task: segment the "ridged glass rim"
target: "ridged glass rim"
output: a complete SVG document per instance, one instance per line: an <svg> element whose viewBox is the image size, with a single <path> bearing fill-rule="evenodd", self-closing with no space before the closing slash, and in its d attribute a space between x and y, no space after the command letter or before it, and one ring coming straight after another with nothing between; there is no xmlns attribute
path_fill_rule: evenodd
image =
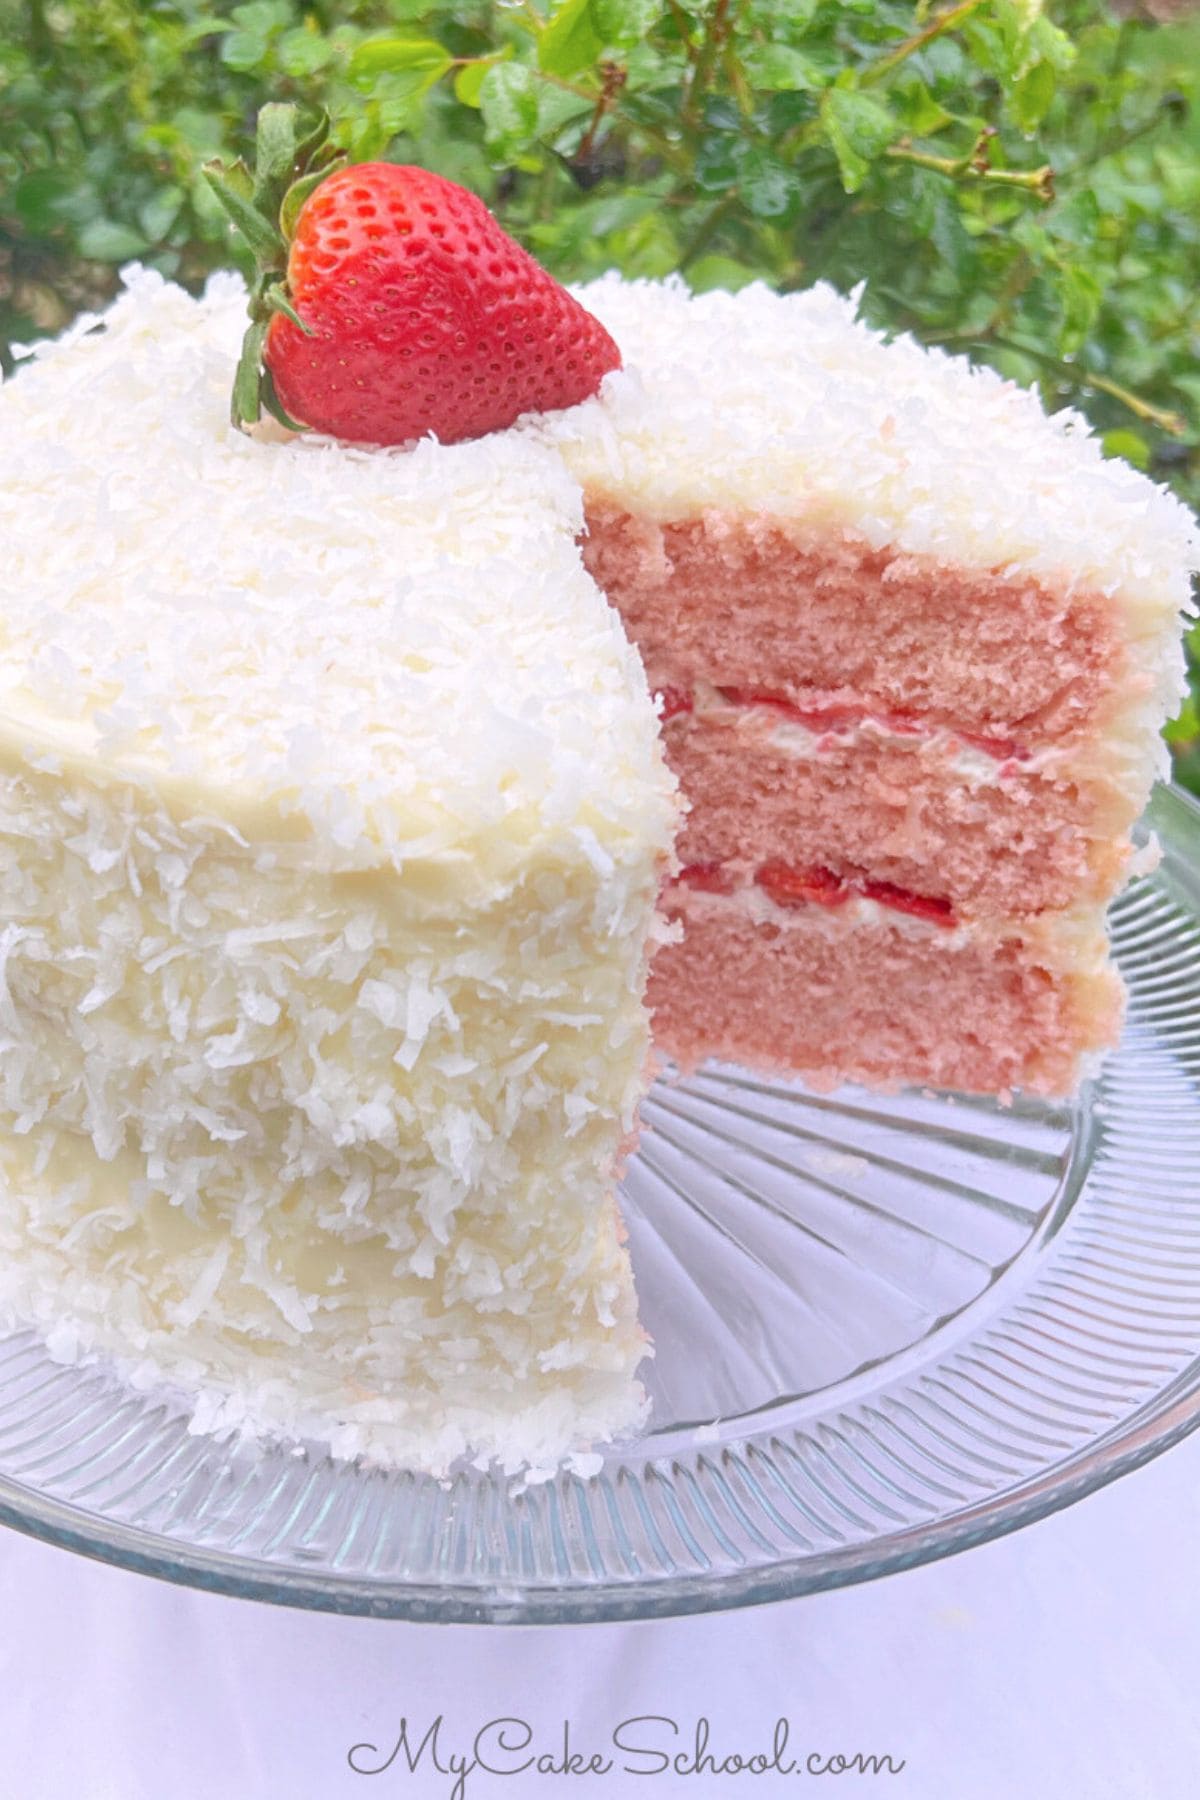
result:
<svg viewBox="0 0 1200 1800"><path fill-rule="evenodd" d="M690 1572L598 1581L590 1585L551 1583L521 1586L367 1579L236 1555L133 1527L52 1497L0 1473L0 1522L51 1544L130 1570L206 1591L311 1610L420 1622L518 1624L564 1624L659 1618L760 1604L854 1584L938 1560L1041 1520L1146 1464L1200 1426L1200 1342L1190 1363L1115 1425L1056 1464L1043 1468L1000 1494L971 1503L936 1521L918 1523L845 1548L781 1558L771 1564L710 1574ZM1200 915L1200 805L1178 787L1158 791L1147 819L1159 830L1188 878L1189 901ZM748 1415L706 1438L706 1449L749 1441L754 1428ZM668 1455L678 1425L643 1441L654 1459ZM1059 1209L1061 1225L1081 1186L1072 1181L1069 1205ZM627 1460L642 1446L624 1446L618 1456ZM936 1359L938 1333L924 1345ZM811 1399L827 1406L835 1389Z"/></svg>
<svg viewBox="0 0 1200 1800"><path fill-rule="evenodd" d="M1159 1397L1160 1404L1138 1415L1136 1431L1126 1424L1095 1445L1003 1498L964 1509L953 1521L899 1533L881 1541L759 1569L704 1578L686 1575L594 1588L530 1587L518 1593L451 1584L383 1584L330 1574L317 1579L276 1564L248 1562L97 1518L90 1532L76 1523L80 1511L39 1495L15 1502L12 1483L0 1482L0 1523L47 1543L123 1569L211 1593L314 1611L421 1623L519 1625L562 1625L645 1620L737 1609L850 1586L934 1562L1011 1533L1062 1510L1167 1451L1200 1426L1200 1358L1184 1379Z"/></svg>

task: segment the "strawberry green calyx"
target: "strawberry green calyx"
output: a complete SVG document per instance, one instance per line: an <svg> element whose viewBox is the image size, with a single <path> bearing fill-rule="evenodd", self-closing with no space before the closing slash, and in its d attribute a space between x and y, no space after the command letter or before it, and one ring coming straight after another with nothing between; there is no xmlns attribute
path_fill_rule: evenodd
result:
<svg viewBox="0 0 1200 1800"><path fill-rule="evenodd" d="M258 175L239 169L211 171L222 201L253 249L257 267L250 306L251 322L235 385L233 418L248 427L262 409L342 442L383 446L410 444L428 436L449 444L509 428L525 412L564 409L596 394L605 374L620 365L620 351L601 323L505 232L478 196L423 167L376 160L334 167L323 120L302 140L290 109L271 106L260 117Z"/></svg>
<svg viewBox="0 0 1200 1800"><path fill-rule="evenodd" d="M329 142L330 121L323 109L313 122L303 123L296 105L272 102L261 109L257 121L255 166L252 174L242 159L227 165L217 160L204 164L203 172L212 190L249 245L255 260L255 275L250 289L249 321L235 377L231 405L231 420L239 429L259 421L264 409L289 429L307 428L288 416L278 399L272 377L262 357L271 318L282 314L307 335L309 330L292 306L287 279L288 249L298 216L309 195L346 157Z"/></svg>

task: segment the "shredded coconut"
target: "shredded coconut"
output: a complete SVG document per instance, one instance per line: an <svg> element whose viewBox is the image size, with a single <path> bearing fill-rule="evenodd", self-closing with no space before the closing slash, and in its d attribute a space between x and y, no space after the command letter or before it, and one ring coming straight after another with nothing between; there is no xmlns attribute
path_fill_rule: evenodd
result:
<svg viewBox="0 0 1200 1800"><path fill-rule="evenodd" d="M29 351L0 393L0 528L7 574L0 676L0 913L0 1320L35 1324L60 1359L107 1355L136 1386L170 1385L190 1396L194 1429L320 1438L334 1452L444 1471L466 1454L544 1478L572 1451L581 1478L595 1469L588 1445L639 1423L646 1405L634 1373L644 1353L610 1179L633 1125L649 1052L643 994L648 947L672 936L653 908L678 812L641 666L579 558L584 488L661 522L738 507L800 526L845 526L877 546L1111 597L1140 682L1105 753L1128 785L1149 780L1157 720L1179 685L1178 620L1199 555L1193 521L1167 492L1102 451L1076 413L1047 419L1034 395L904 338L885 346L828 287L781 299L760 287L691 299L682 284L602 281L580 292L626 356L594 401L468 445L384 451L229 428L226 403L246 305L237 277L215 277L201 301L137 268L112 309ZM753 893L684 896L680 910L738 906L787 929L844 932L883 917L873 901L799 919ZM1045 955L1082 968L1105 954L1095 918L1080 913L1043 926ZM997 780L994 766L940 741L966 780ZM893 930L926 936L938 926L889 914Z"/></svg>
<svg viewBox="0 0 1200 1800"><path fill-rule="evenodd" d="M559 448L581 483L634 513L663 521L693 517L710 509L743 510L789 520L846 525L872 543L975 568L1023 573L1078 590L1098 589L1149 621L1174 617L1191 603L1189 573L1200 567L1200 535L1193 517L1176 497L1121 460L1107 458L1083 416L1069 409L1047 417L1036 394L983 368L902 335L889 342L856 318L858 294L845 298L825 284L782 297L758 282L737 292L691 296L682 280L628 282L611 274L575 292L621 344L625 366L606 377L599 397L531 423L530 434Z"/></svg>
<svg viewBox="0 0 1200 1800"><path fill-rule="evenodd" d="M99 327L37 350L0 392L0 524L8 575L0 676L0 830L13 849L0 869L0 1321L34 1323L60 1358L108 1356L140 1387L167 1385L189 1396L195 1429L319 1438L335 1452L443 1471L466 1453L538 1467L636 1424L645 1408L635 1372L644 1352L610 1178L643 1085L649 1038L643 995L660 873L669 856L677 809L642 668L580 560L580 493L556 454L517 434L452 450L370 453L316 440L251 442L228 427L227 392L245 304L238 281L215 280L202 302L138 271Z"/></svg>

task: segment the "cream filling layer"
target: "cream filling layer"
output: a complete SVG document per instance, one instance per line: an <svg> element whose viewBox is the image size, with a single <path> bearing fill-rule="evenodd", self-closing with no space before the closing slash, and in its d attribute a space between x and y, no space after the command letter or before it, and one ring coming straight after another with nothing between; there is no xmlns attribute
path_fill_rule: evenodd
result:
<svg viewBox="0 0 1200 1800"><path fill-rule="evenodd" d="M1142 811L1154 780L1170 779L1170 755L1156 722L1162 716L1135 677L1120 692L1116 715L1100 728L1056 742L1020 748L1016 755L1002 755L973 745L953 726L912 721L898 725L875 713L820 729L789 716L772 702L732 703L715 685L696 683L691 711L667 717L664 730L669 747L672 732L686 732L692 722L737 734L748 750L765 743L775 753L797 763L829 760L869 745L914 758L917 766L975 792L990 788L1015 788L1040 778L1073 786L1080 796L1078 826L1085 836L1100 842L1121 841Z"/></svg>
<svg viewBox="0 0 1200 1800"><path fill-rule="evenodd" d="M862 895L853 895L833 906L814 901L788 906L779 905L761 886L747 882L728 894L705 891L677 881L669 888L665 903L671 915L686 921L689 916L748 919L754 926L813 933L840 940L861 931L888 932L901 939L936 941L952 953L972 944L991 949L1016 942L1028 947L1032 959L1051 971L1075 974L1099 974L1109 962L1104 907L1092 906L1029 917L997 917L944 924L932 919L915 916Z"/></svg>
<svg viewBox="0 0 1200 1800"><path fill-rule="evenodd" d="M687 730L687 720L741 732L754 741L766 740L771 748L792 761L816 760L867 744L881 745L940 764L948 775L973 787L998 785L1018 775L1054 771L1079 755L1078 746L1050 744L1031 751L1022 747L1017 754L997 754L971 745L954 728L941 724L897 724L868 712L859 718L820 728L786 716L782 708L768 701L733 703L715 686L697 683L691 712L667 723Z"/></svg>

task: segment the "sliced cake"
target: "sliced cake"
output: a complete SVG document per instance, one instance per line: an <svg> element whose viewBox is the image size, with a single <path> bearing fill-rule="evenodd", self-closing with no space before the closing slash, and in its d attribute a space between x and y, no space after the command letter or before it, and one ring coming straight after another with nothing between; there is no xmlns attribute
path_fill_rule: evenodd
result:
<svg viewBox="0 0 1200 1800"><path fill-rule="evenodd" d="M889 345L856 320L854 305L826 288L782 298L759 286L694 299L681 283L625 283L609 277L578 294L621 344L625 362L593 401L538 423L585 489L587 565L621 615L660 697L667 754L690 804L666 908L685 931L654 963L655 1040L687 1065L711 1054L829 1084L842 1079L927 1083L986 1092L1066 1093L1119 1029L1121 988L1107 957L1104 908L1130 868L1131 829L1167 759L1158 731L1181 691L1180 617L1197 557L1194 524L1180 503L1122 462L1108 460L1077 414L1045 416L1035 396L981 369L902 339Z"/></svg>
<svg viewBox="0 0 1200 1800"><path fill-rule="evenodd" d="M1192 521L1161 489L1102 453L1082 422L963 362L875 337L832 292L690 296L682 285L604 281L569 297L452 184L388 163L310 181L278 145L291 127L278 109L267 116L249 336L242 283L221 277L200 302L143 273L103 320L85 320L0 390L0 529L7 579L0 690L0 1326L33 1325L60 1358L105 1355L134 1383L183 1393L199 1425L295 1438L441 1473L463 1455L540 1467L639 1424L644 1350L613 1191L651 1064L646 973L657 1047L686 1066L713 1055L828 1086L845 1079L1063 1095L1117 1034L1122 996L1106 950L1104 907L1132 865L1131 828L1164 761L1157 730L1180 688L1179 620L1198 553Z"/></svg>

